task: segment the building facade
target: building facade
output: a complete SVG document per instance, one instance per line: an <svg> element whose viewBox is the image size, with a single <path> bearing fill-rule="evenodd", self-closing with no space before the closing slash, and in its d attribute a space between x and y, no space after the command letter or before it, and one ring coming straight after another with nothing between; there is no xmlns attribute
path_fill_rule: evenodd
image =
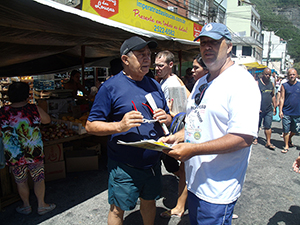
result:
<svg viewBox="0 0 300 225"><path fill-rule="evenodd" d="M225 23L226 5L227 0L170 0L145 0L147 1L160 6L161 7L169 10L173 12L197 22L202 25L206 23L213 22Z"/></svg>
<svg viewBox="0 0 300 225"><path fill-rule="evenodd" d="M275 70L279 73L281 74L285 74L287 69L293 65L293 61L287 53L287 41L283 39L276 35L276 31L262 31L264 38L263 46L264 46L262 63L270 68Z"/></svg>
<svg viewBox="0 0 300 225"><path fill-rule="evenodd" d="M263 41L262 28L261 23L260 16L252 3L248 0L232 0L227 2L227 16L226 23L229 30L232 34L233 52L233 60L238 64L242 64L256 62L261 63L263 58Z"/></svg>

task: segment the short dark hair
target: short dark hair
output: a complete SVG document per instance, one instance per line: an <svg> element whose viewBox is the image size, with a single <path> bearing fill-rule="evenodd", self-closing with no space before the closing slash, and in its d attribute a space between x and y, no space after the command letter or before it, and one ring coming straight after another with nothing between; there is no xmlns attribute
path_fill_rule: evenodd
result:
<svg viewBox="0 0 300 225"><path fill-rule="evenodd" d="M199 54L195 56L194 59L195 60L198 62L201 67L203 67L203 69L208 70L202 59L201 54Z"/></svg>
<svg viewBox="0 0 300 225"><path fill-rule="evenodd" d="M76 70L72 70L70 74L70 77L73 78L77 73L81 74L80 71Z"/></svg>
<svg viewBox="0 0 300 225"><path fill-rule="evenodd" d="M25 101L28 99L29 95L29 91L30 89L28 84L23 82L13 82L10 86L9 84L8 93L9 101L13 103L17 103L20 102Z"/></svg>

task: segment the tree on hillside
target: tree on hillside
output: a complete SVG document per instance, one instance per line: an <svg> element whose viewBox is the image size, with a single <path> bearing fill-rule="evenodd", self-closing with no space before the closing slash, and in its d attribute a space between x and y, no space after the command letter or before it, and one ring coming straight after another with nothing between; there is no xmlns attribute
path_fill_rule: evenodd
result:
<svg viewBox="0 0 300 225"><path fill-rule="evenodd" d="M280 15L276 15L273 11L274 8L291 7L300 7L300 0L251 0L251 2L255 4L257 10L261 16L262 26L264 30L272 31L276 32L276 35L279 36L285 40L288 40L288 46L287 44L288 53L291 57L295 59L296 62L300 62L300 30L293 25L291 21L290 21L284 16Z"/></svg>

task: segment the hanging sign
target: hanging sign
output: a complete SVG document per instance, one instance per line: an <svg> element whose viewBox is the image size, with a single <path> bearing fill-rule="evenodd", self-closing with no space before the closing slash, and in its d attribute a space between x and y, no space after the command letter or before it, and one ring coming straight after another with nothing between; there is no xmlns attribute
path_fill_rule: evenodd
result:
<svg viewBox="0 0 300 225"><path fill-rule="evenodd" d="M173 12L148 2L141 0L82 0L82 10L119 22L139 28L149 31L165 35L176 38L184 39L192 41L198 36L202 28L201 25L190 20Z"/></svg>

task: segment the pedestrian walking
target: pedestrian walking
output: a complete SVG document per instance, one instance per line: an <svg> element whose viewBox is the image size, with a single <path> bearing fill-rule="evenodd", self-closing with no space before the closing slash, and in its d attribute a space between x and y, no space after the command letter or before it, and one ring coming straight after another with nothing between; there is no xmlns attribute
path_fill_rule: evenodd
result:
<svg viewBox="0 0 300 225"><path fill-rule="evenodd" d="M286 154L289 150L289 148L294 146L292 142L292 137L299 132L300 126L300 82L297 81L298 74L295 68L289 68L287 75L288 82L283 83L281 87L280 94L279 115L282 120L283 132L284 146L281 152Z"/></svg>
<svg viewBox="0 0 300 225"><path fill-rule="evenodd" d="M273 115L276 115L276 107L275 88L273 83L270 79L271 75L271 69L267 68L265 68L263 72L262 77L258 80L258 84L261 94L261 105L260 109L259 120L258 129L262 128L261 127L262 121L263 123L263 127L266 139L266 142L265 147L271 149L271 150L275 150L275 146L271 143L271 136L272 132L271 128L273 117ZM257 143L257 139L254 139L254 144Z"/></svg>

